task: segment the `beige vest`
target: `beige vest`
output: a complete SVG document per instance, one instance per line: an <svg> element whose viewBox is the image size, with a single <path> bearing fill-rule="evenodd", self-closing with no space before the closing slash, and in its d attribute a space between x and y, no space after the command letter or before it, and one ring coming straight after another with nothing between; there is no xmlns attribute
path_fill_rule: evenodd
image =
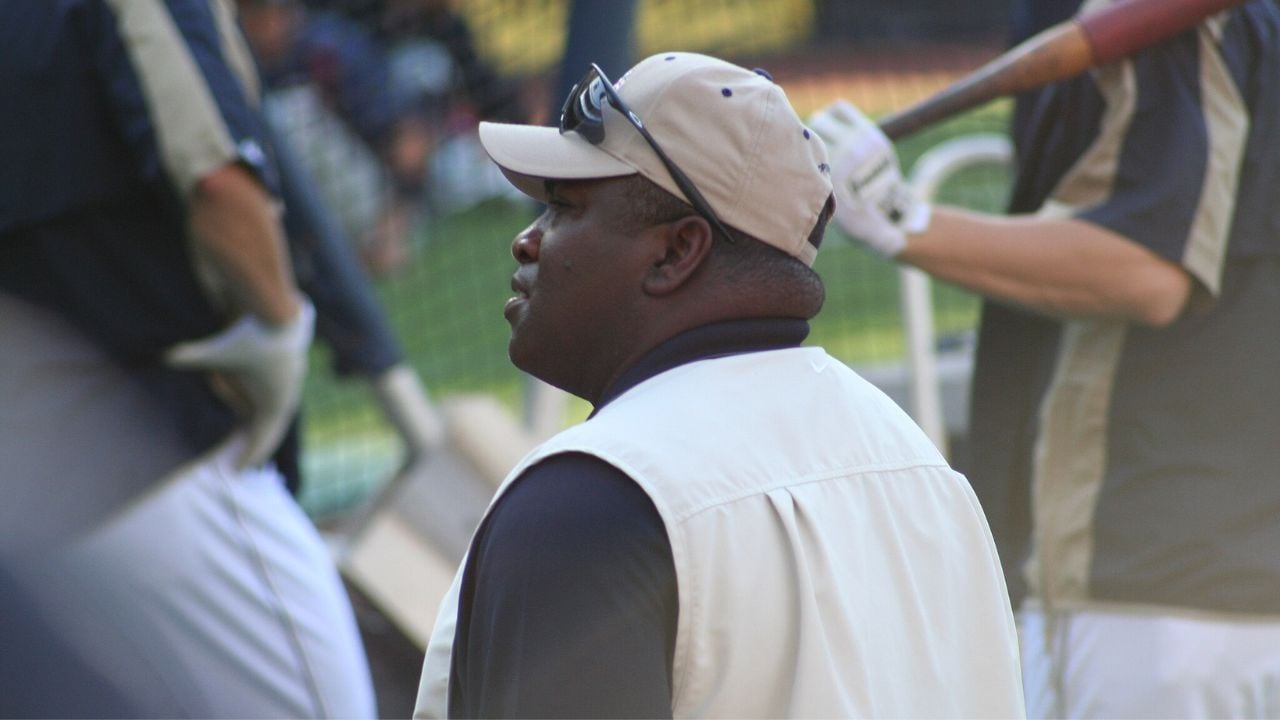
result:
<svg viewBox="0 0 1280 720"><path fill-rule="evenodd" d="M675 717L1021 717L1023 708L1015 629L1001 570L985 519L965 478L951 470L927 438L890 399L819 348L798 348L699 361L667 371L632 388L587 422L564 431L528 455L504 482L499 494L527 467L550 455L571 451L594 454L628 474L648 493L665 522L680 590L672 699ZM459 579L455 578L428 648L415 717L444 715Z"/></svg>

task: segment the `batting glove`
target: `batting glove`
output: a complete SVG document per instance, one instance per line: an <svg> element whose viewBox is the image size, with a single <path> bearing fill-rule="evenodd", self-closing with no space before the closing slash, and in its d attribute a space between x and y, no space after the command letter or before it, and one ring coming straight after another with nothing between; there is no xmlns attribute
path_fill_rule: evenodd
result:
<svg viewBox="0 0 1280 720"><path fill-rule="evenodd" d="M261 465L274 453L286 432L299 405L307 367L307 354L314 332L315 313L312 305L306 298L300 298L301 309L296 318L281 326L268 326L252 315L244 316L216 335L179 344L166 351L165 362L174 367L217 371L230 381L241 400L248 418L247 441L237 464L240 469Z"/></svg>
<svg viewBox="0 0 1280 720"><path fill-rule="evenodd" d="M905 248L907 235L923 232L930 222L931 206L919 198L903 179L894 147L878 126L847 101L837 101L809 118L809 126L821 136L828 146L836 204L834 219L845 232L882 256L892 259Z"/></svg>

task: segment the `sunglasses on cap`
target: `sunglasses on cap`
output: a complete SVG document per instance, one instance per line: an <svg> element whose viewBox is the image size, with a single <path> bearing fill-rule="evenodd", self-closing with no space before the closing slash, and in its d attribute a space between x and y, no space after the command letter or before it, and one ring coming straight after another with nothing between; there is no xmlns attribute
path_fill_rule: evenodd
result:
<svg viewBox="0 0 1280 720"><path fill-rule="evenodd" d="M624 116L654 151L676 184L700 215L705 219L730 243L735 242L733 237L689 178L667 155L648 131L639 117L634 113L617 92L612 83L597 64L592 63L586 75L573 86L562 106L559 129L560 133L575 132L593 145L599 145L604 139L605 130L603 116L603 108L606 102Z"/></svg>

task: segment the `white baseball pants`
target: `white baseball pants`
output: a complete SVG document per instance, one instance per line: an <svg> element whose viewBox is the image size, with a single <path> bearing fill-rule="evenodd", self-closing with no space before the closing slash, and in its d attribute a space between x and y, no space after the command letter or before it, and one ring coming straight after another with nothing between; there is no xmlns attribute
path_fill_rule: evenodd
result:
<svg viewBox="0 0 1280 720"><path fill-rule="evenodd" d="M76 627L72 636L89 660L132 695L154 703L158 713L200 717L311 717L368 718L376 715L372 685L362 643L347 596L323 540L283 486L283 479L272 469L235 472L230 463L238 446L231 442L200 461L184 468L73 546L65 559L73 587L85 590L83 598L62 598L61 620ZM122 643L131 649L127 663L116 662Z"/></svg>
<svg viewBox="0 0 1280 720"><path fill-rule="evenodd" d="M1025 694L1030 718L1280 718L1280 620L1235 620L1142 612L1071 611L1048 614L1038 609L1024 609L1019 616Z"/></svg>

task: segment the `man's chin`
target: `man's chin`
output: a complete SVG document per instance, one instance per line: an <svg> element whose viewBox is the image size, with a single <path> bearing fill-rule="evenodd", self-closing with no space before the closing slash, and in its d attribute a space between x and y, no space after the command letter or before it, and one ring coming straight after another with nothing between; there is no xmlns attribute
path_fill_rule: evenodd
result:
<svg viewBox="0 0 1280 720"><path fill-rule="evenodd" d="M523 339L514 331L508 343L508 357L514 367L546 384L580 397L579 393L571 389L572 384L564 375L565 366L562 359L557 357L549 357L544 353L535 352L538 348L529 346L527 338Z"/></svg>
<svg viewBox="0 0 1280 720"><path fill-rule="evenodd" d="M521 344L520 337L514 327L508 343L508 357L511 363L518 369L531 375L537 375L530 368L528 353L527 349Z"/></svg>

